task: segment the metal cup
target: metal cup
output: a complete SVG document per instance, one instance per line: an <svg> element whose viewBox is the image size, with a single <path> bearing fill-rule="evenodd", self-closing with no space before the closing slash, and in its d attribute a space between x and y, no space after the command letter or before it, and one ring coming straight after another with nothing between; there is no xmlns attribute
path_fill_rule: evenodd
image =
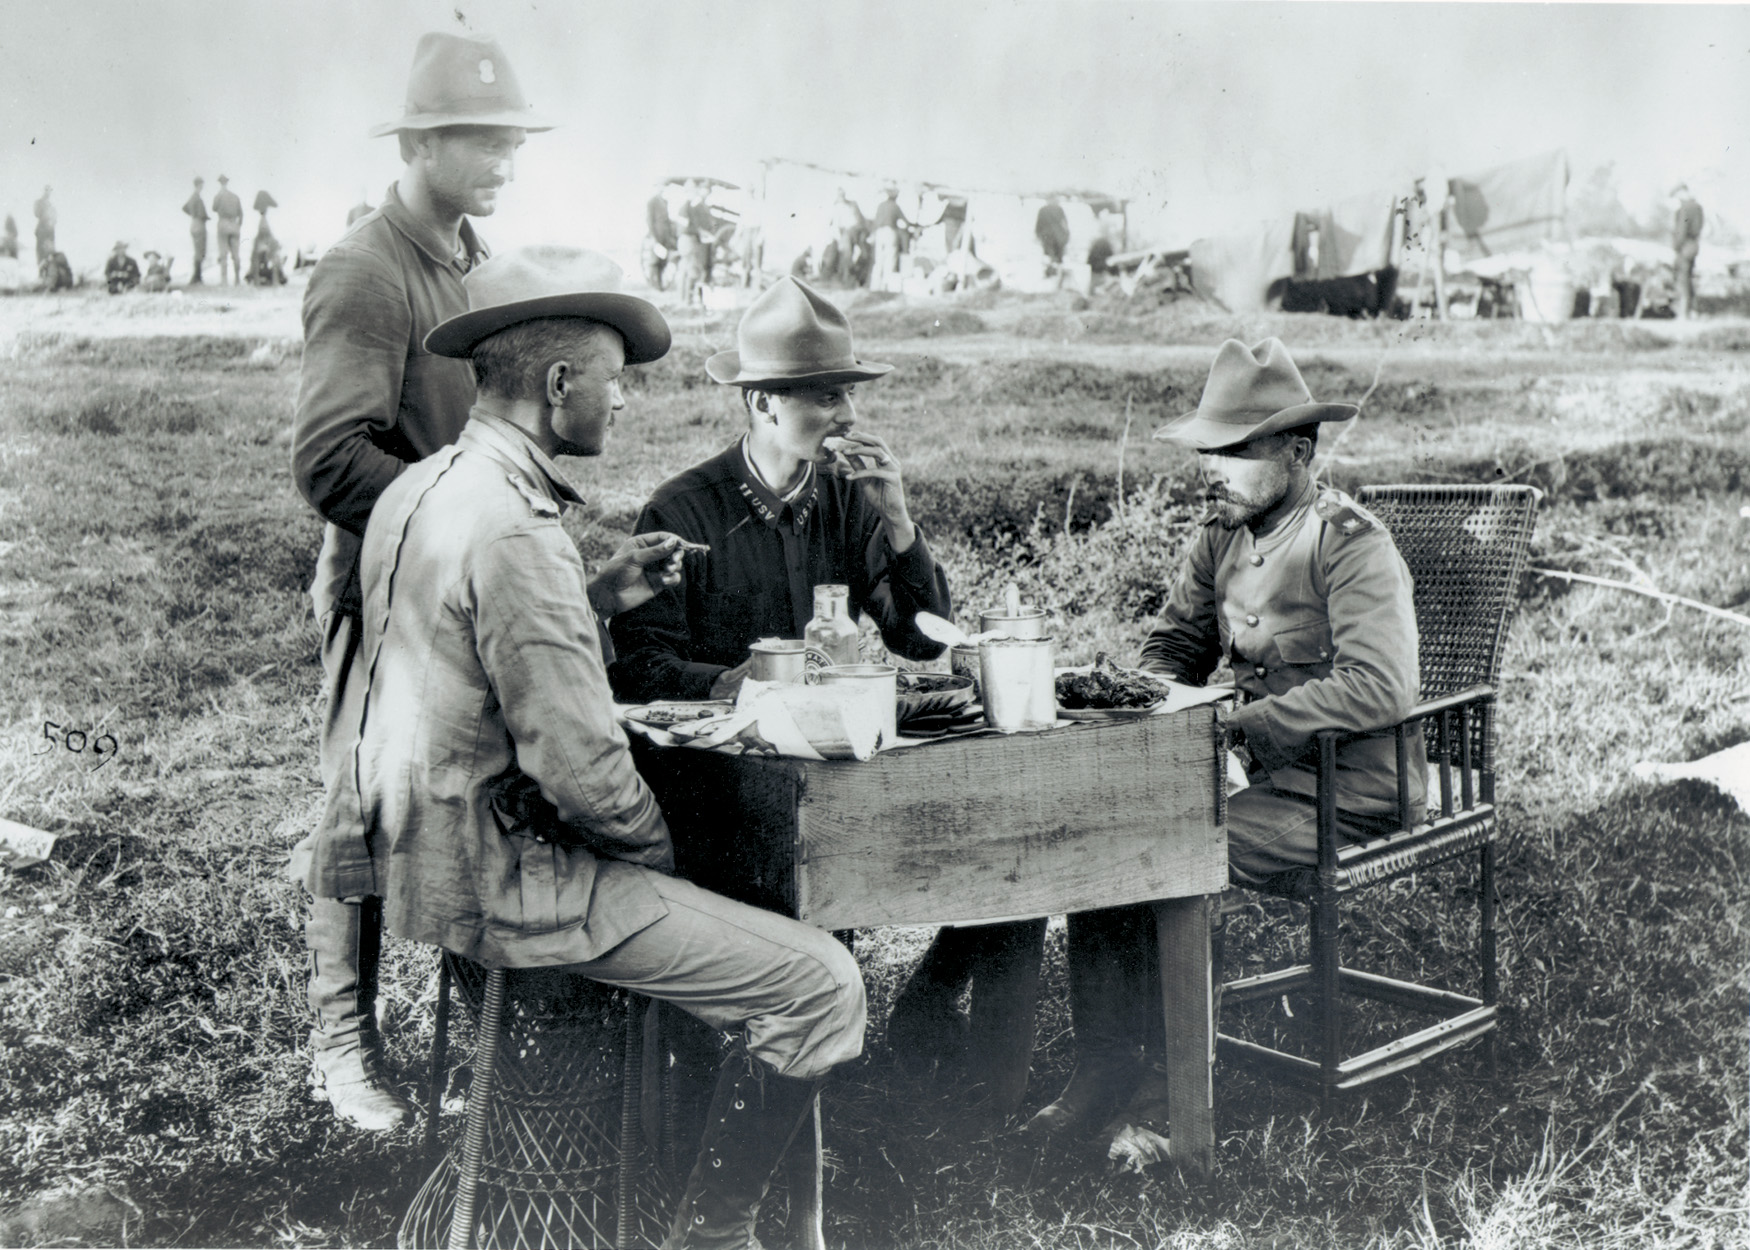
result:
<svg viewBox="0 0 1750 1250"><path fill-rule="evenodd" d="M806 673L805 644L802 640L788 640L773 638L763 638L750 645L750 679L765 682L796 684L804 682Z"/></svg>
<svg viewBox="0 0 1750 1250"><path fill-rule="evenodd" d="M995 608L980 612L980 632L998 634L1019 639L1038 639L1046 636L1046 609L1032 605L1022 605L1018 613L1011 615L1005 609Z"/></svg>
<svg viewBox="0 0 1750 1250"><path fill-rule="evenodd" d="M972 678L975 698L979 689L980 669L979 651L977 644L958 644L950 649L950 670L953 675Z"/></svg>
<svg viewBox="0 0 1750 1250"><path fill-rule="evenodd" d="M1037 731L1052 728L1056 719L1052 640L1048 638L1019 639L999 638L979 643L980 677L986 721L991 727L1003 732Z"/></svg>
<svg viewBox="0 0 1750 1250"><path fill-rule="evenodd" d="M825 685L851 685L874 711L883 734L882 744L890 744L897 738L897 667L872 663L823 667L816 670L818 683Z"/></svg>

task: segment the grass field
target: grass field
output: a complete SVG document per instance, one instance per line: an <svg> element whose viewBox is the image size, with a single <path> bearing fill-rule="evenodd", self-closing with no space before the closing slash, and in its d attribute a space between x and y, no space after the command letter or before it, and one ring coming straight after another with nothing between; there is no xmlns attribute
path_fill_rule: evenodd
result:
<svg viewBox="0 0 1750 1250"><path fill-rule="evenodd" d="M145 1212L131 1245L386 1245L424 1170L413 1136L375 1140L342 1129L304 1093L301 903L278 869L316 813L317 641L304 594L320 531L286 474L298 346L270 334L82 337L57 317L54 332L21 334L0 385L0 815L60 834L52 862L0 878L0 1210L54 1184L105 1182ZM1203 1190L1169 1175L1119 1176L1075 1142L1039 1150L1007 1135L967 1131L949 1088L897 1070L876 1026L865 1056L828 1094L828 1244L860 1248L1729 1246L1747 1236L1746 930L1750 821L1713 789L1632 781L1636 761L1689 759L1750 737L1750 638L1737 625L1620 592L1531 577L1510 647L1503 699L1502 1068L1493 1084L1465 1052L1341 1102L1327 1118L1312 1100L1224 1066L1217 1071L1218 1180ZM1532 480L1549 492L1533 563L1632 580L1743 612L1750 601L1750 355L1746 323L1405 326L1290 317L1232 320L1040 300L952 306L868 304L856 312L863 353L901 367L866 393L862 418L901 450L916 511L968 608L994 602L1008 579L1061 611L1064 657L1134 652L1173 572L1191 520L1191 463L1148 433L1193 404L1219 338L1281 333L1321 397L1368 397L1364 419L1330 456L1334 481ZM721 447L738 429L734 396L705 382L700 361L733 332L720 317L680 323L672 357L637 371L606 459L568 464L593 507L567 522L588 557L608 549L660 477ZM1473 981L1463 870L1402 882L1377 894L1344 935L1355 962L1460 987ZM384 996L393 1060L411 1078L430 1042L429 953L393 944ZM1052 933L1029 1112L1055 1094L1071 1063L1059 929ZM927 935L888 929L858 944L878 1022ZM1238 919L1228 949L1238 962L1286 949L1285 904ZM44 721L85 732L86 751L44 737ZM118 744L109 760L88 749L105 732Z"/></svg>

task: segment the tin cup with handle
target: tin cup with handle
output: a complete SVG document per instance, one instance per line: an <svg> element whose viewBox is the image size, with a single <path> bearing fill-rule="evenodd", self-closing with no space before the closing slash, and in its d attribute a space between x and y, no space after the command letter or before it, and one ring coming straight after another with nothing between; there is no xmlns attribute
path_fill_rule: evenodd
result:
<svg viewBox="0 0 1750 1250"><path fill-rule="evenodd" d="M750 645L750 679L763 682L794 684L803 683L807 675L805 641L773 638L762 638Z"/></svg>

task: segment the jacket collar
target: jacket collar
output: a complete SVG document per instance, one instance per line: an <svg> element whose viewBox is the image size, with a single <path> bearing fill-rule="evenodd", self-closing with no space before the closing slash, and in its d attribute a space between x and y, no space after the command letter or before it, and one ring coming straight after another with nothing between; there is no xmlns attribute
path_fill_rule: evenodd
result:
<svg viewBox="0 0 1750 1250"><path fill-rule="evenodd" d="M503 462L512 472L512 483L522 489L526 486L537 491L551 500L559 511L570 505L584 503L583 498L551 459L517 426L498 417L486 414L475 407L458 441L459 446L479 450Z"/></svg>
<svg viewBox="0 0 1750 1250"><path fill-rule="evenodd" d="M416 218L400 199L396 184L390 184L379 210L390 223L437 265L451 267L464 274L490 254L475 232L467 218L463 217L459 232L461 255L452 250L447 239Z"/></svg>
<svg viewBox="0 0 1750 1250"><path fill-rule="evenodd" d="M730 451L729 466L739 490L753 512L770 529L784 525L798 533L802 532L817 501L819 479L814 465L807 466L803 483L787 497L780 497L766 484L753 467L744 436Z"/></svg>

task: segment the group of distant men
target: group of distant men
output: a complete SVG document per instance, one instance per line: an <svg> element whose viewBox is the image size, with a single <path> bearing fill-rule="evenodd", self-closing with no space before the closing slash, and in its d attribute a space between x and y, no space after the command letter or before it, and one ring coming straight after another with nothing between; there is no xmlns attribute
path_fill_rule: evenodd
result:
<svg viewBox="0 0 1750 1250"><path fill-rule="evenodd" d="M265 188L257 192L252 208L258 213L258 226L247 271L241 266L240 243L244 214L243 202L229 187L229 178L222 173L218 179L221 188L213 195L210 214L203 198L204 180L198 176L194 177L192 194L181 209L190 219L192 273L188 284L197 285L204 283L203 268L207 252L208 220L214 220L220 270L219 283L235 285L245 280L261 285L286 283L281 248L268 223L267 212L279 204Z"/></svg>

